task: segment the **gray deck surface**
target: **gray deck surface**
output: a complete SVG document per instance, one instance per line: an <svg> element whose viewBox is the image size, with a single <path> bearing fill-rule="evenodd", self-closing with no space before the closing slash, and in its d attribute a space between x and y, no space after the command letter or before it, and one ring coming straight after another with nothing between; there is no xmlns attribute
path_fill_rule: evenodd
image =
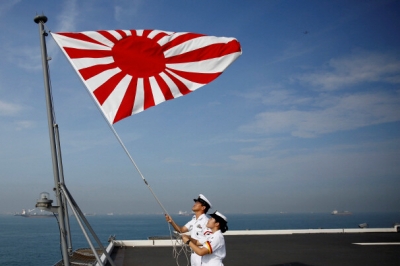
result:
<svg viewBox="0 0 400 266"><path fill-rule="evenodd" d="M307 234L279 235L225 236L227 251L227 256L224 261L224 265L228 266L245 265L276 266L280 265L291 266L321 266L338 265L342 266L367 265L379 265L396 266L400 265L400 245L385 245L363 246L351 244L356 243L396 242L400 244L400 233L344 233L340 234ZM178 264L173 257L172 247L127 247L115 249L112 256L117 265L144 266L154 265L175 266ZM179 255L179 265L184 266L188 264L184 254Z"/></svg>

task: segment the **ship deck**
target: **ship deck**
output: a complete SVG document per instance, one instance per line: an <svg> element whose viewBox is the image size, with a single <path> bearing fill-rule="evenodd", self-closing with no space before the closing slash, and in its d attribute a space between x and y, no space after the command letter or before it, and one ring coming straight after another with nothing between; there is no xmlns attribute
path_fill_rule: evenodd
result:
<svg viewBox="0 0 400 266"><path fill-rule="evenodd" d="M400 226L390 228L339 229L282 230L238 231L229 231L224 234L227 252L227 257L223 260L224 265L234 266L238 265L261 266L327 266L382 265L389 266L400 265ZM147 240L112 240L107 248L116 266L147 266L151 265L176 266L190 265L190 251L185 253L180 244L175 240L163 238L155 238ZM71 265L98 265L90 249L74 251L74 255L70 259ZM61 261L55 265L63 265ZM103 262L106 256L102 255ZM175 256L178 251L180 256Z"/></svg>
<svg viewBox="0 0 400 266"><path fill-rule="evenodd" d="M251 232L242 231L228 232L225 236L227 256L223 261L225 265L249 265L276 266L280 265L293 266L340 265L344 266L365 265L400 265L400 232L395 228L390 230L351 230L347 232L341 231L327 231L319 233L315 230L312 232L305 230L298 232L269 231ZM130 265L163 265L168 266L189 265L186 255L181 253L176 261L173 252L173 247L170 240L144 240L140 241L114 241L111 256L117 266Z"/></svg>

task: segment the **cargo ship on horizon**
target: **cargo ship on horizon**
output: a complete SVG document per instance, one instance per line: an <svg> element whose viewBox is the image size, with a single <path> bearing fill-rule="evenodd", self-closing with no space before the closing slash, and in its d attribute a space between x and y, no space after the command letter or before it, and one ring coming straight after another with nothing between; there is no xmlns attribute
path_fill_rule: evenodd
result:
<svg viewBox="0 0 400 266"><path fill-rule="evenodd" d="M53 213L50 213L45 211L39 210L34 212L35 209L30 210L26 211L26 209L22 209L22 211L23 212L14 214L14 216L19 216L27 218L52 218L54 217Z"/></svg>
<svg viewBox="0 0 400 266"><path fill-rule="evenodd" d="M330 213L333 215L352 215L352 213L348 211L341 211L335 210Z"/></svg>

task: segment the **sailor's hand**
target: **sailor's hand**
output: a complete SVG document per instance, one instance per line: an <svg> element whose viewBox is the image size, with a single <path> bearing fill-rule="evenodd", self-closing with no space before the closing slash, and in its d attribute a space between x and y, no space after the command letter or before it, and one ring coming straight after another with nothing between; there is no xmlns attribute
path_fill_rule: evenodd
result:
<svg viewBox="0 0 400 266"><path fill-rule="evenodd" d="M186 243L190 238L188 235L184 234L181 235L183 243Z"/></svg>
<svg viewBox="0 0 400 266"><path fill-rule="evenodd" d="M169 215L165 214L166 221L169 223L172 223L173 220L172 219Z"/></svg>

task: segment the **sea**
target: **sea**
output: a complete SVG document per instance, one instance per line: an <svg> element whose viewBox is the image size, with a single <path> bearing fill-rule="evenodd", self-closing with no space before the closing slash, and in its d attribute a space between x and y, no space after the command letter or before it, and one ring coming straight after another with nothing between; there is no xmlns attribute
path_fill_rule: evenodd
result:
<svg viewBox="0 0 400 266"><path fill-rule="evenodd" d="M36 266L53 265L61 260L60 237L57 218L26 218L21 216L5 215L0 215L0 265L14 266L29 265ZM227 214L229 230L264 230L287 229L350 228L358 228L358 224L367 223L370 228L390 228L396 223L400 223L400 211L391 213L355 213L343 216L326 213L302 213L234 214ZM114 235L117 240L144 240L152 236L169 236L172 229L165 220L163 214L150 214L148 215L100 215L88 216L87 219L104 246L107 246L109 237ZM76 219L72 216L70 222L72 241L74 249L89 247ZM171 215L177 224L183 225L190 220L191 216Z"/></svg>

